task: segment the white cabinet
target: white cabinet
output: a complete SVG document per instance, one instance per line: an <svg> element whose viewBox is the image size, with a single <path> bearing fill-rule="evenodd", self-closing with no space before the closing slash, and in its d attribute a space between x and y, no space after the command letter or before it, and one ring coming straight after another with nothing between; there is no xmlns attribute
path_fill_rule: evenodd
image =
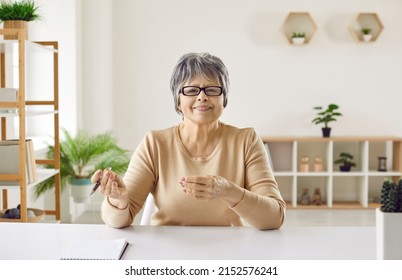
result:
<svg viewBox="0 0 402 280"><path fill-rule="evenodd" d="M347 209L374 208L379 206L380 193L383 180L386 178L395 180L402 176L402 138L396 137L334 137L330 138L314 137L275 137L263 136L262 139L266 146L272 162L275 177L278 182L280 190L289 208L307 208L311 209L328 208L342 208ZM352 155L357 166L348 172L341 172L338 165L333 163L343 151ZM316 187L320 190L323 204L319 205L301 205L300 200L303 189L307 189L311 198ZM320 157L324 165L322 171L314 171L314 161L316 157ZM386 171L379 171L379 157L386 157ZM309 171L300 166L302 159L308 158Z"/></svg>

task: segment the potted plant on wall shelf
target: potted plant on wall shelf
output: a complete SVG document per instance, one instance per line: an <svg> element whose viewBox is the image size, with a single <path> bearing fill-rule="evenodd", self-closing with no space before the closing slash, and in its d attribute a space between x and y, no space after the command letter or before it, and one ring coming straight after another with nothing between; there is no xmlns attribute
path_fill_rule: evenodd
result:
<svg viewBox="0 0 402 280"><path fill-rule="evenodd" d="M79 131L73 138L67 130L64 130L65 140L60 143L60 166L61 187L63 191L68 184L71 188L71 194L75 202L84 202L89 196L92 186L90 179L95 171L99 169L104 169L111 167L114 172L121 174L125 172L128 166L129 160L126 150L119 147L116 143L116 139L109 133L99 134L92 136L83 131ZM48 190L54 188L54 177L36 185L34 193L36 198ZM54 146L50 146L47 154L48 158L54 158ZM53 166L46 166L49 168L53 168Z"/></svg>
<svg viewBox="0 0 402 280"><path fill-rule="evenodd" d="M19 1L0 1L0 22L3 22L4 29L13 28L22 29L26 32L24 37L27 41L28 37L28 22L33 21L40 19L40 16L38 12L38 8L39 8L33 0L23 0ZM4 39L18 39L17 35L4 35Z"/></svg>
<svg viewBox="0 0 402 280"><path fill-rule="evenodd" d="M387 179L383 183L381 191L381 207L376 209L377 252L377 259L402 259L402 238L401 240L402 232L402 178L400 178L398 183Z"/></svg>
<svg viewBox="0 0 402 280"><path fill-rule="evenodd" d="M291 37L292 41L293 44L297 45L301 45L305 43L305 33L303 32L294 32Z"/></svg>
<svg viewBox="0 0 402 280"><path fill-rule="evenodd" d="M362 28L361 31L363 35L363 39L366 43L367 42L371 41L372 37L372 33L371 35L372 29L370 28Z"/></svg>
<svg viewBox="0 0 402 280"><path fill-rule="evenodd" d="M337 117L339 117L343 115L341 113L337 111L340 107L336 104L332 104L327 105L329 106L324 110L322 106L317 106L312 109L317 110L318 110L317 115L311 122L315 124L319 124L323 123L325 125L322 129L323 138L324 137L330 137L331 128L329 126L328 128L328 123L332 122L337 120Z"/></svg>
<svg viewBox="0 0 402 280"><path fill-rule="evenodd" d="M351 168L356 166L356 164L357 163L353 162L353 155L350 154L345 152L342 152L337 160L334 161L334 164L341 164L339 167L341 172L347 172L351 170Z"/></svg>

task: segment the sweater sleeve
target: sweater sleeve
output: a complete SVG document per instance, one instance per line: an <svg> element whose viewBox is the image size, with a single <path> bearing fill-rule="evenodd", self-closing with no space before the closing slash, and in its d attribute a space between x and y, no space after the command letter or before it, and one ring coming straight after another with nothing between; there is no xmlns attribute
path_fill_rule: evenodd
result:
<svg viewBox="0 0 402 280"><path fill-rule="evenodd" d="M155 183L157 181L155 169L155 161L152 137L152 133L150 131L137 147L131 158L128 168L123 178L125 184L129 195L129 204L127 208L123 209L118 209L111 205L106 197L102 203L101 210L101 216L103 221L108 225L112 227L121 228L131 225L135 217L141 210L149 193L154 189Z"/></svg>
<svg viewBox="0 0 402 280"><path fill-rule="evenodd" d="M281 195L276 181L273 174L263 142L257 135L253 129L248 143L246 143L245 182L244 188L246 189L245 194L242 200L231 209L241 216L248 224L260 229L274 229L278 228L283 224L284 220L286 205Z"/></svg>

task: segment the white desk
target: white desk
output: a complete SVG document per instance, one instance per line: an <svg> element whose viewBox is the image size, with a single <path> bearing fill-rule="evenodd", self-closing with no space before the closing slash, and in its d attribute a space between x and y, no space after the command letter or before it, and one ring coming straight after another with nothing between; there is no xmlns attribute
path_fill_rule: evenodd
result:
<svg viewBox="0 0 402 280"><path fill-rule="evenodd" d="M279 230L263 231L248 227L210 227L150 226L131 226L124 229L115 229L105 225L93 224L57 224L35 223L0 223L0 260L29 260L33 259L46 260L58 259L66 246L74 239L103 239L124 238L132 244L125 251L124 259L157 260L163 259L168 260L208 260L212 259L231 260L261 260L265 259L286 260L309 260L318 259L331 260L356 259L363 260L376 258L376 238L375 227L284 227Z"/></svg>

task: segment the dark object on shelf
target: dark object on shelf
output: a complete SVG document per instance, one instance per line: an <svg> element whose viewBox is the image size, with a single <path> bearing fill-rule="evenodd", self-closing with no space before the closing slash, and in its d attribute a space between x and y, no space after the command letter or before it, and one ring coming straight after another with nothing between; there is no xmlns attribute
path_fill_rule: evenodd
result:
<svg viewBox="0 0 402 280"><path fill-rule="evenodd" d="M322 203L321 197L321 193L319 188L316 188L312 197L312 203L310 204L317 205L321 205Z"/></svg>
<svg viewBox="0 0 402 280"><path fill-rule="evenodd" d="M0 222L14 222L20 219L21 219L21 213L20 206L19 204L16 208L12 208L4 210L0 210ZM32 208L27 208L27 214L28 218L27 221L33 223L40 222L43 218L45 215L45 211L40 209Z"/></svg>
<svg viewBox="0 0 402 280"><path fill-rule="evenodd" d="M303 205L310 205L310 196L308 192L308 189L306 188L304 188L302 193L301 195L300 204Z"/></svg>
<svg viewBox="0 0 402 280"><path fill-rule="evenodd" d="M339 167L341 172L347 172L351 170L351 167L355 167L357 165L353 162L353 158L354 158L351 154L344 152L342 152L337 160L334 161L335 164L341 164Z"/></svg>
<svg viewBox="0 0 402 280"><path fill-rule="evenodd" d="M383 212L402 212L402 179L400 179L398 183L396 183L391 180L386 179L383 184L381 192L381 206L380 210Z"/></svg>
<svg viewBox="0 0 402 280"><path fill-rule="evenodd" d="M382 157L378 157L378 171L387 171L386 163L387 157L381 156Z"/></svg>
<svg viewBox="0 0 402 280"><path fill-rule="evenodd" d="M12 209L7 209L3 215L2 218L7 219L20 219L20 210L17 208L10 208Z"/></svg>
<svg viewBox="0 0 402 280"><path fill-rule="evenodd" d="M330 137L331 129L330 127L323 127L322 129L322 133L323 137L327 137L326 138Z"/></svg>

